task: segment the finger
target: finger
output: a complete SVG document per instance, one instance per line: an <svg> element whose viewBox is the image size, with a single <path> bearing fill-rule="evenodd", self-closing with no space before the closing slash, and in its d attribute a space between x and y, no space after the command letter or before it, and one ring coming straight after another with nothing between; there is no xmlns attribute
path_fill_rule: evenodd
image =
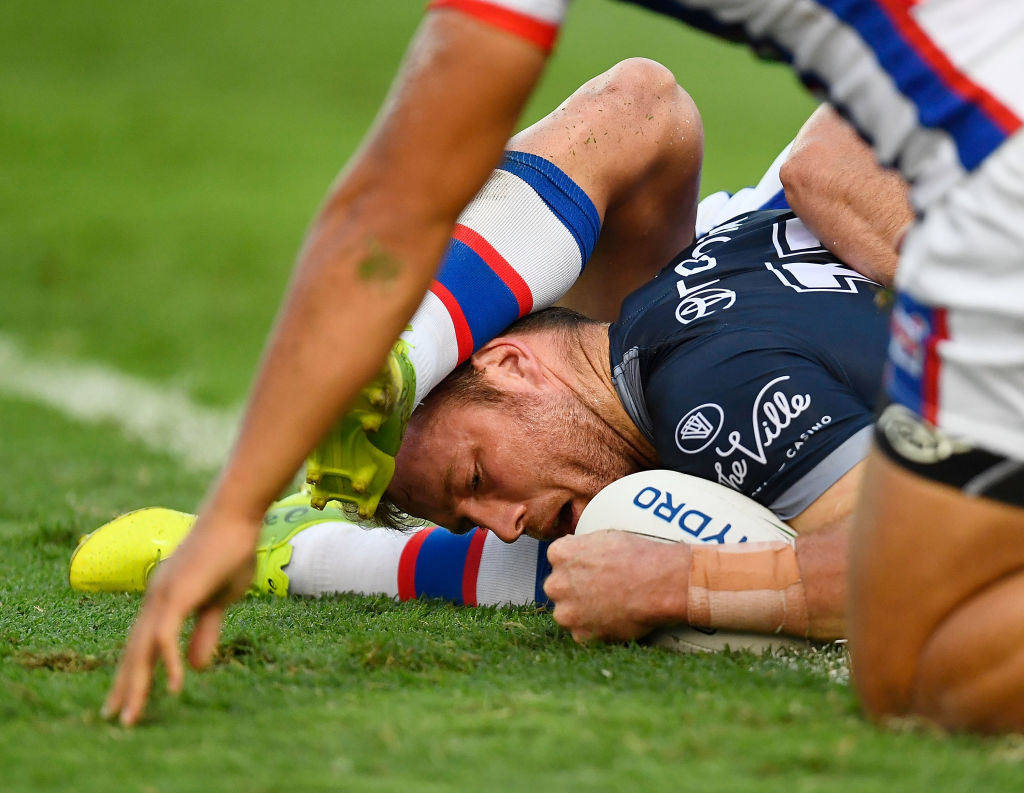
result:
<svg viewBox="0 0 1024 793"><path fill-rule="evenodd" d="M106 718L112 718L122 712L125 703L130 681L134 675L139 654L144 652L144 647L148 639L147 635L149 630L144 609L131 631L124 647L111 689L101 711L102 715Z"/></svg>
<svg viewBox="0 0 1024 793"><path fill-rule="evenodd" d="M155 656L153 649L153 638L147 622L143 616L131 634L122 659L116 686L118 693L117 707L114 713L120 712L120 722L125 725L131 725L137 722L150 687Z"/></svg>
<svg viewBox="0 0 1024 793"><path fill-rule="evenodd" d="M159 644L160 657L162 658L167 674L167 687L170 692L177 694L181 692L184 684L184 670L178 642L180 631L180 623L177 623L173 630L161 637Z"/></svg>
<svg viewBox="0 0 1024 793"><path fill-rule="evenodd" d="M110 719L117 715L120 711L123 700L124 684L125 676L123 673L123 661L119 665L115 674L114 681L101 709L101 717L105 719Z"/></svg>
<svg viewBox="0 0 1024 793"><path fill-rule="evenodd" d="M555 608L552 613L552 617L557 624L561 627L572 630L574 614L570 607L563 604L556 604Z"/></svg>
<svg viewBox="0 0 1024 793"><path fill-rule="evenodd" d="M137 722L143 711L151 689L154 669L158 660L162 658L170 676L169 685L178 684L178 691L183 677L177 644L183 618L172 612L166 607L156 607L147 614L144 606L145 631L141 635L141 640L126 653L125 668L127 676L121 713L121 724L131 725ZM147 597L147 604L153 602Z"/></svg>
<svg viewBox="0 0 1024 793"><path fill-rule="evenodd" d="M571 556L571 552L567 546L567 541L574 538L570 535L557 539L551 543L547 550L547 559L552 566L556 566L566 561Z"/></svg>
<svg viewBox="0 0 1024 793"><path fill-rule="evenodd" d="M224 604L213 604L205 607L199 612L189 647L189 661L193 668L200 669L208 665L211 659L219 638L225 609Z"/></svg>

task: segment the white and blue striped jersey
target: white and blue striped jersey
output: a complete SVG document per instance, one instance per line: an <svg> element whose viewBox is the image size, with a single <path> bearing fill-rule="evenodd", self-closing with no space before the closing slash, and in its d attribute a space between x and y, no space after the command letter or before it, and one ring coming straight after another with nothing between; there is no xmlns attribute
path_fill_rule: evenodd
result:
<svg viewBox="0 0 1024 793"><path fill-rule="evenodd" d="M914 186L914 202L922 208L972 170L1019 128L1024 114L1024 82L1019 79L1024 59L1019 47L1004 47L1006 41L1024 31L1024 4L1016 0L624 0L667 15L724 38L748 41L760 54L788 61L807 85L826 96L872 142L882 162L898 167ZM548 48L552 47L570 0L435 0L430 6L456 8Z"/></svg>

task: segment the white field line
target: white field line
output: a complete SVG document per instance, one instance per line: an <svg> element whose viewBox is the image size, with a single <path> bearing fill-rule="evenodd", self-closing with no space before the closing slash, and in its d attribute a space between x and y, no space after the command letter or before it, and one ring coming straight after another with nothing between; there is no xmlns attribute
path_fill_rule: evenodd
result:
<svg viewBox="0 0 1024 793"><path fill-rule="evenodd" d="M157 451L170 455L192 470L207 472L218 469L224 461L233 439L239 415L238 410L213 409L195 404L182 389L171 386L158 386L97 364L75 362L54 357L36 358L29 355L10 337L0 333L0 392L41 403L79 421L90 423L111 423L118 427L129 437Z"/></svg>

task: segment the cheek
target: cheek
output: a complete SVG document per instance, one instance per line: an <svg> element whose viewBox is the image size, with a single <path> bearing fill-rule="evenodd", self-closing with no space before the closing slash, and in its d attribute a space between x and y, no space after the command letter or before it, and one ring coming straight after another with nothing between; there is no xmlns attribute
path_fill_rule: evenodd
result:
<svg viewBox="0 0 1024 793"><path fill-rule="evenodd" d="M538 450L535 444L526 444L514 446L504 444L491 450L491 454L481 457L481 462L484 467L486 477L489 477L493 494L511 500L522 500L532 494L545 481L547 453Z"/></svg>

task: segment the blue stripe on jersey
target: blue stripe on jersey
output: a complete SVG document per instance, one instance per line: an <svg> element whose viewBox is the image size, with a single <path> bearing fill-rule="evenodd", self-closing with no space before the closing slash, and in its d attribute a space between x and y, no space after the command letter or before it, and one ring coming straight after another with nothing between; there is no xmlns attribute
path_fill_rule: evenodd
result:
<svg viewBox="0 0 1024 793"><path fill-rule="evenodd" d="M535 592L534 597L537 605L550 608L555 605L548 597L543 588L544 583L546 579L551 572L552 568L547 558L547 552L550 542L546 541L538 542L536 575L535 578Z"/></svg>
<svg viewBox="0 0 1024 793"><path fill-rule="evenodd" d="M415 591L417 597L434 597L449 600L459 605L464 605L462 594L463 578L466 560L474 532L461 535L453 534L445 530L435 530L425 539L416 559L415 576Z"/></svg>
<svg viewBox="0 0 1024 793"><path fill-rule="evenodd" d="M973 169L1006 139L1006 135L983 109L960 96L942 78L899 32L880 6L879 0L814 0L817 4L854 29L873 52L881 65L892 77L900 92L916 106L921 125L945 130L954 140L961 162L967 170ZM792 63L792 54L777 41L753 37L744 27L743 22L727 22L716 17L711 10L687 8L686 0L625 0L672 17L723 38L747 42L758 54ZM806 66L796 70L801 80L815 93L830 84Z"/></svg>
<svg viewBox="0 0 1024 793"><path fill-rule="evenodd" d="M882 67L890 74L902 93L916 105L922 125L944 129L954 139L960 159L967 170L973 169L1006 139L1006 135L980 107L971 103L950 87L913 46L904 39L889 17L875 1L839 0L818 0L823 5L856 30L873 51Z"/></svg>
<svg viewBox="0 0 1024 793"><path fill-rule="evenodd" d="M474 351L491 339L497 336L520 316L519 304L511 290L481 257L470 247L461 241L452 239L444 259L443 267L436 279L449 290L463 312L472 336Z"/></svg>
<svg viewBox="0 0 1024 793"><path fill-rule="evenodd" d="M575 239L581 253L581 261L585 265L595 246L600 230L600 218L593 203L583 190L559 168L549 161L537 155L515 151L507 151L498 168L521 178L532 187Z"/></svg>
<svg viewBox="0 0 1024 793"><path fill-rule="evenodd" d="M781 189L767 201L758 208L761 210L791 209L785 195L784 189Z"/></svg>

